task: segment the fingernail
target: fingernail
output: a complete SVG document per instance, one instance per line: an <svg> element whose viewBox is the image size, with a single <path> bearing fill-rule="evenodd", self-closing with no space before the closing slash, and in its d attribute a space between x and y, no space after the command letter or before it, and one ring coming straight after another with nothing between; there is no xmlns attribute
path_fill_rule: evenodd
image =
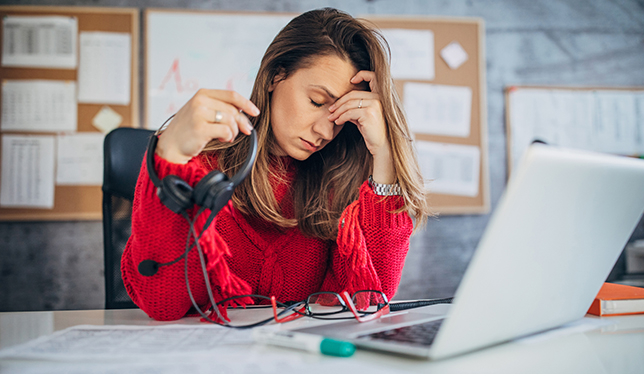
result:
<svg viewBox="0 0 644 374"><path fill-rule="evenodd" d="M258 115L260 114L260 110L256 107L254 105L253 109L253 113L254 115Z"/></svg>
<svg viewBox="0 0 644 374"><path fill-rule="evenodd" d="M248 121L247 124L248 129L251 131L254 129L253 125L249 122L251 121Z"/></svg>

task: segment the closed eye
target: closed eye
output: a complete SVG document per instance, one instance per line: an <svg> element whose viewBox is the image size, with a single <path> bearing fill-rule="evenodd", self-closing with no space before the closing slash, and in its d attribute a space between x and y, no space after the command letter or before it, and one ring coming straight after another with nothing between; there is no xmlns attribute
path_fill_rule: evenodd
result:
<svg viewBox="0 0 644 374"><path fill-rule="evenodd" d="M311 104L318 108L323 106L323 103L318 103L311 99L310 100Z"/></svg>

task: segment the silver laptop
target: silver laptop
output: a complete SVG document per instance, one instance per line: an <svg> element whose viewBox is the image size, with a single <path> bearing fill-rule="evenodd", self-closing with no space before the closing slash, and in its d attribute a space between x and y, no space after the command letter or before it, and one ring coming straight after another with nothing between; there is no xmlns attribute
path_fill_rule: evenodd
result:
<svg viewBox="0 0 644 374"><path fill-rule="evenodd" d="M361 347L435 359L449 357L554 328L583 317L628 240L644 211L644 161L632 158L560 149L543 145L532 145L514 172L465 273L451 305L437 305L393 313L375 321L362 323L352 320L297 330L302 332L349 340Z"/></svg>

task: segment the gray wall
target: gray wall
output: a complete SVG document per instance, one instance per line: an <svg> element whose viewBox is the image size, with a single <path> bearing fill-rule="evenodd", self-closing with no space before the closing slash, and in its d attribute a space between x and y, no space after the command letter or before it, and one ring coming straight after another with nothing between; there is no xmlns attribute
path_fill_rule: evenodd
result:
<svg viewBox="0 0 644 374"><path fill-rule="evenodd" d="M563 1L505 0L448 0L438 1L404 0L297 1L291 0L158 0L24 1L0 1L3 4L66 5L190 8L242 11L300 12L325 6L337 7L357 16L364 14L451 16L482 17L485 23L490 173L493 208L502 192L506 177L506 149L503 88L508 85L523 84L589 86L644 86L644 0L567 0ZM102 231L100 222L67 222L53 223L33 222L29 223L0 223L0 311L102 308L104 304ZM422 298L448 296L454 292L488 220L488 215L442 217L432 219L426 229L414 235L397 298ZM644 238L644 228L641 222L634 236Z"/></svg>

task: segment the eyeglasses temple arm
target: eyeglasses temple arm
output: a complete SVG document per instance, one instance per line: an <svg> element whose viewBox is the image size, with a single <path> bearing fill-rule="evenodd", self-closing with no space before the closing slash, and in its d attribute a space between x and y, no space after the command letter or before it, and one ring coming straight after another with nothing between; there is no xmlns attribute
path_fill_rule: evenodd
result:
<svg viewBox="0 0 644 374"><path fill-rule="evenodd" d="M384 306L386 307L381 308L376 312L372 314L365 316L361 316L358 312L351 298L351 297L347 291L342 291L341 295L350 310L356 319L360 322L366 322L374 320L379 318L384 315L388 314L390 310L389 305Z"/></svg>
<svg viewBox="0 0 644 374"><path fill-rule="evenodd" d="M297 308L298 304L293 305L278 314L277 311L277 304L275 296L271 296L271 302L273 311L274 319L277 323L282 323L292 321L301 317L305 315L305 305L299 310L290 315L280 319L279 314L286 312L290 310Z"/></svg>

